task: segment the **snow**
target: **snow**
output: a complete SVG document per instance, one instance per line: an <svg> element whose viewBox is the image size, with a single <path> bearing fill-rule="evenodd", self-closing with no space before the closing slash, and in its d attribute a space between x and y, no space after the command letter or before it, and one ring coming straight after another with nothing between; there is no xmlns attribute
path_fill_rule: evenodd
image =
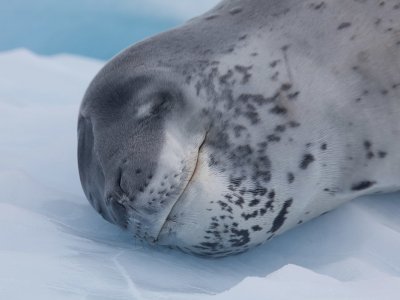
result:
<svg viewBox="0 0 400 300"><path fill-rule="evenodd" d="M266 244L241 255L220 259L205 259L184 254L174 250L149 246L132 238L130 234L103 220L90 206L83 195L79 181L76 158L76 127L79 104L87 85L102 65L102 61L68 55L43 57L22 49L0 53L0 204L0 299L175 299L206 299L214 300L237 299L380 299L400 299L400 194L395 194L358 199L278 237Z"/></svg>

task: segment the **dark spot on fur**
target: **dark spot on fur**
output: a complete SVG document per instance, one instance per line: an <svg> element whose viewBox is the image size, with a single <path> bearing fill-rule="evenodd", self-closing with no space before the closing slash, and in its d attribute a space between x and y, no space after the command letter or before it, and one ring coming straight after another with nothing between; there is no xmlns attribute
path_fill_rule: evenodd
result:
<svg viewBox="0 0 400 300"><path fill-rule="evenodd" d="M270 109L270 112L274 114L281 115L281 114L285 114L287 113L287 109L284 107L277 105L276 106Z"/></svg>
<svg viewBox="0 0 400 300"><path fill-rule="evenodd" d="M307 169L310 164L315 161L315 159L313 155L308 153L304 155L302 160L300 164L300 168L304 170Z"/></svg>
<svg viewBox="0 0 400 300"><path fill-rule="evenodd" d="M366 140L365 139L364 144L365 149L370 149L372 145L370 141Z"/></svg>
<svg viewBox="0 0 400 300"><path fill-rule="evenodd" d="M271 68L275 68L280 61L281 60L275 60L273 61L269 64Z"/></svg>
<svg viewBox="0 0 400 300"><path fill-rule="evenodd" d="M229 201L232 199L232 196L228 194L227 193L224 197Z"/></svg>
<svg viewBox="0 0 400 300"><path fill-rule="evenodd" d="M267 211L267 209L263 208L261 209L260 210L260 215L263 216Z"/></svg>
<svg viewBox="0 0 400 300"><path fill-rule="evenodd" d="M205 247L202 249L207 249L216 250L216 249L218 245L218 243L216 242L203 242L199 244L203 247Z"/></svg>
<svg viewBox="0 0 400 300"><path fill-rule="evenodd" d="M248 230L243 230L245 229L239 230L235 228L232 228L231 231L235 238L230 239L231 245L233 247L240 247L245 245L250 241L249 234Z"/></svg>
<svg viewBox="0 0 400 300"><path fill-rule="evenodd" d="M286 51L289 49L290 45L285 45L281 47L281 50L285 52Z"/></svg>
<svg viewBox="0 0 400 300"><path fill-rule="evenodd" d="M347 28L351 26L351 23L349 22L344 22L340 24L337 29L340 30Z"/></svg>
<svg viewBox="0 0 400 300"><path fill-rule="evenodd" d="M274 219L272 227L269 232L271 233L275 233L284 223L286 219L286 215L288 212L289 207L292 205L293 201L293 199L287 199L284 204L276 218Z"/></svg>
<svg viewBox="0 0 400 300"><path fill-rule="evenodd" d="M234 69L242 75L242 79L241 83L244 84L246 84L249 80L251 76L251 73L249 72L252 68L252 66L246 66L236 65L235 64Z"/></svg>
<svg viewBox="0 0 400 300"><path fill-rule="evenodd" d="M387 153L383 151L379 151L378 154L379 158L385 158L387 154Z"/></svg>
<svg viewBox="0 0 400 300"><path fill-rule="evenodd" d="M327 144L325 143L324 142L321 146L321 150L325 151L327 148Z"/></svg>
<svg viewBox="0 0 400 300"><path fill-rule="evenodd" d="M268 210L272 210L273 212L274 207L273 205L274 201L272 198L271 200L267 201L264 206L265 209Z"/></svg>
<svg viewBox="0 0 400 300"><path fill-rule="evenodd" d="M288 98L291 100L293 100L297 98L300 93L301 92L297 91L296 92L289 94L288 93Z"/></svg>
<svg viewBox="0 0 400 300"><path fill-rule="evenodd" d="M247 103L251 103L256 104L261 106L262 105L268 104L274 101L279 94L277 94L271 97L267 98L260 94L242 94L238 97L238 101L240 102Z"/></svg>
<svg viewBox="0 0 400 300"><path fill-rule="evenodd" d="M275 131L278 132L282 133L283 132L286 130L286 126L284 125L278 125L275 127Z"/></svg>
<svg viewBox="0 0 400 300"><path fill-rule="evenodd" d="M291 128L295 128L300 126L300 123L299 123L295 121L291 121L288 123Z"/></svg>
<svg viewBox="0 0 400 300"><path fill-rule="evenodd" d="M251 227L253 231L261 231L262 229L263 228L258 225L256 225Z"/></svg>
<svg viewBox="0 0 400 300"><path fill-rule="evenodd" d="M245 202L243 198L244 197L239 196L238 198L237 196L237 200L234 202L237 206L241 206L239 207L243 208L243 205Z"/></svg>
<svg viewBox="0 0 400 300"><path fill-rule="evenodd" d="M250 207L257 206L255 205L259 204L260 200L258 199L253 199L249 204Z"/></svg>
<svg viewBox="0 0 400 300"><path fill-rule="evenodd" d="M281 138L278 136L274 134L269 135L267 136L267 140L270 142L279 142Z"/></svg>
<svg viewBox="0 0 400 300"><path fill-rule="evenodd" d="M290 83L284 83L283 85L282 83L281 89L282 91L286 91L290 89L292 86Z"/></svg>
<svg viewBox="0 0 400 300"><path fill-rule="evenodd" d="M251 214L247 214L243 213L240 215L247 221L248 219L257 217L258 213L258 210L253 211Z"/></svg>
<svg viewBox="0 0 400 300"><path fill-rule="evenodd" d="M255 111L247 111L244 113L244 117L245 115L250 121L252 125L256 124L260 121L259 114Z"/></svg>
<svg viewBox="0 0 400 300"><path fill-rule="evenodd" d="M227 84L229 79L234 75L232 74L234 74L232 70L228 70L228 72L220 77L219 80L221 84Z"/></svg>
<svg viewBox="0 0 400 300"><path fill-rule="evenodd" d="M295 178L294 174L290 172L287 174L287 179L289 184L293 183L293 182Z"/></svg>
<svg viewBox="0 0 400 300"><path fill-rule="evenodd" d="M270 199L274 199L275 195L275 191L273 190L271 190L268 195L269 200Z"/></svg>
<svg viewBox="0 0 400 300"><path fill-rule="evenodd" d="M354 191L358 191L366 189L372 186L377 183L374 181L361 181L361 182L354 184L353 184L351 189Z"/></svg>
<svg viewBox="0 0 400 300"><path fill-rule="evenodd" d="M230 179L230 183L231 183L235 186L237 187L241 185L242 182L245 178L245 176L239 177L235 177L231 176Z"/></svg>
<svg viewBox="0 0 400 300"><path fill-rule="evenodd" d="M322 3L316 4L315 3L310 5L310 8L314 8L312 9L317 10L325 8L326 6L325 2L320 2Z"/></svg>
<svg viewBox="0 0 400 300"><path fill-rule="evenodd" d="M241 125L235 125L233 129L235 134L235 137L238 138L241 136L242 132L246 130L246 127L245 127Z"/></svg>

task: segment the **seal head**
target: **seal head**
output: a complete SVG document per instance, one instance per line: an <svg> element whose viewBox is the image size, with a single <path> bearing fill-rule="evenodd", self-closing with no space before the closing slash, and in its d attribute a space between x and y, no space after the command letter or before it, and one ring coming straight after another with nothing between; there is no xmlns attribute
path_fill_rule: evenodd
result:
<svg viewBox="0 0 400 300"><path fill-rule="evenodd" d="M104 218L130 230L138 237L152 242L156 240L174 205L189 182L195 169L199 150L205 136L205 124L193 113L195 105L186 99L187 95L179 86L179 82L170 79L170 72L159 69L139 73L135 72L130 76L122 76L117 72L98 75L89 88L82 103L78 124L79 145L78 150L78 161L82 186L89 201Z"/></svg>

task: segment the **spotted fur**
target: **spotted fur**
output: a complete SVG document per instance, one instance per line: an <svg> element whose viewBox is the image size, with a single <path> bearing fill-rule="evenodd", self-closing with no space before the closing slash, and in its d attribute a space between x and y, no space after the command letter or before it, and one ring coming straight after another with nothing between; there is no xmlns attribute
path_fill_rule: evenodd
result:
<svg viewBox="0 0 400 300"><path fill-rule="evenodd" d="M190 21L185 25L132 46L114 58L103 68L90 85L82 103L79 119L79 143L78 156L82 186L91 204L108 220L128 229L138 238L154 243L176 247L186 252L215 257L238 253L260 244L293 227L333 209L342 203L365 194L400 190L400 87L400 4L398 0L381 1L363 0L225 0L209 12Z"/></svg>

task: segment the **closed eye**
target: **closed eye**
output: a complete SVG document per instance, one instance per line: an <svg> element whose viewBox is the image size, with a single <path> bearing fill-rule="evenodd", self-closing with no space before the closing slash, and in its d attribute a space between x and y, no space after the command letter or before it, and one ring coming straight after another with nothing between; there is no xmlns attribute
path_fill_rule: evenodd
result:
<svg viewBox="0 0 400 300"><path fill-rule="evenodd" d="M151 114L151 110L152 110L153 103L149 102L142 105L138 108L136 116L139 118L143 118Z"/></svg>
<svg viewBox="0 0 400 300"><path fill-rule="evenodd" d="M138 108L136 116L139 118L144 118L152 115L156 115L169 110L171 108L172 104L172 96L170 93L166 92L162 92L154 96L152 100L147 102L143 104Z"/></svg>

